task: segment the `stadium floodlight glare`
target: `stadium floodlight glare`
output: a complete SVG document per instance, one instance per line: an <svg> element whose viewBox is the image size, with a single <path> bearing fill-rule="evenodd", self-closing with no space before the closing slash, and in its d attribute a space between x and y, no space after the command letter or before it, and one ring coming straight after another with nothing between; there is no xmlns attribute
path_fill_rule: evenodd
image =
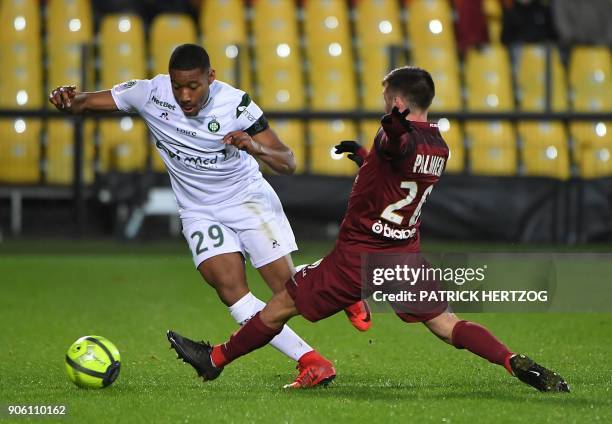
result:
<svg viewBox="0 0 612 424"><path fill-rule="evenodd" d="M22 119L16 119L14 123L14 129L16 133L20 134L25 132L27 128L26 122Z"/></svg>
<svg viewBox="0 0 612 424"><path fill-rule="evenodd" d="M121 18L118 23L118 27L119 31L125 33L125 32L129 32L131 29L131 22L129 18Z"/></svg>
<svg viewBox="0 0 612 424"><path fill-rule="evenodd" d="M332 130L337 133L340 133L344 131L345 127L344 121L342 120L335 120L331 122L331 124Z"/></svg>
<svg viewBox="0 0 612 424"><path fill-rule="evenodd" d="M600 161L606 162L610 160L610 151L606 148L601 148L598 153L598 157Z"/></svg>
<svg viewBox="0 0 612 424"><path fill-rule="evenodd" d="M551 160L553 160L557 158L558 154L557 148L554 146L548 146L545 153L547 158Z"/></svg>
<svg viewBox="0 0 612 424"><path fill-rule="evenodd" d="M491 107L497 107L499 104L499 100L497 95L493 94L489 94L486 98L486 104Z"/></svg>
<svg viewBox="0 0 612 424"><path fill-rule="evenodd" d="M607 127L605 123L604 122L600 122L596 124L595 129L597 136L602 137L606 136L607 132Z"/></svg>
<svg viewBox="0 0 612 424"><path fill-rule="evenodd" d="M434 34L440 34L443 30L443 26L441 22L442 21L436 20L438 19L434 19L429 22L429 30Z"/></svg>
<svg viewBox="0 0 612 424"><path fill-rule="evenodd" d="M384 34L388 34L392 32L393 28L393 27L390 21L386 20L382 20L379 24L378 27L379 31Z"/></svg>
<svg viewBox="0 0 612 424"><path fill-rule="evenodd" d="M81 28L81 23L80 19L74 18L72 20L71 18L68 24L69 28L69 30L72 32L76 32L80 30Z"/></svg>
<svg viewBox="0 0 612 424"><path fill-rule="evenodd" d="M290 93L286 90L282 89L284 90L281 90L277 91L276 96L277 101L280 103L285 103L289 101L290 97Z"/></svg>
<svg viewBox="0 0 612 424"><path fill-rule="evenodd" d="M131 117L123 117L120 121L120 127L122 131L127 132L132 130L133 126L133 121Z"/></svg>
<svg viewBox="0 0 612 424"><path fill-rule="evenodd" d="M26 91L24 90L19 90L16 95L16 101L18 105L23 105L27 104L28 100L28 95Z"/></svg>
<svg viewBox="0 0 612 424"><path fill-rule="evenodd" d="M282 43L277 46L276 52L279 57L283 57L284 58L289 56L291 52L291 49L289 45L285 43Z"/></svg>
<svg viewBox="0 0 612 424"><path fill-rule="evenodd" d="M330 157L334 160L339 160L343 159L343 154L341 154L335 153L335 148L333 145L330 150Z"/></svg>
<svg viewBox="0 0 612 424"><path fill-rule="evenodd" d="M324 23L325 27L329 29L333 29L337 28L339 24L338 19L334 16L329 16L325 18Z"/></svg>
<svg viewBox="0 0 612 424"><path fill-rule="evenodd" d="M599 69L598 69L593 72L593 80L598 83L603 83L605 80L605 74L603 70Z"/></svg>
<svg viewBox="0 0 612 424"><path fill-rule="evenodd" d="M446 132L450 130L450 121L446 118L442 118L438 120L438 127L441 133L442 132Z"/></svg>
<svg viewBox="0 0 612 424"><path fill-rule="evenodd" d="M341 55L342 53L342 47L339 43L335 42L334 42L330 44L328 48L328 51L330 55L336 57Z"/></svg>
<svg viewBox="0 0 612 424"><path fill-rule="evenodd" d="M225 54L227 58L234 59L237 57L239 51L237 46L233 44L229 44L231 45L226 46L225 50Z"/></svg>
<svg viewBox="0 0 612 424"><path fill-rule="evenodd" d="M14 20L14 27L16 31L23 31L26 27L26 19L22 16L17 16Z"/></svg>

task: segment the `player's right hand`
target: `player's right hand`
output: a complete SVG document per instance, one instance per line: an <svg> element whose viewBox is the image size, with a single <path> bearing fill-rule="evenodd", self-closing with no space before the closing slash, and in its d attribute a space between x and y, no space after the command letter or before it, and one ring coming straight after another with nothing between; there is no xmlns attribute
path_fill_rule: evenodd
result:
<svg viewBox="0 0 612 424"><path fill-rule="evenodd" d="M60 86L51 91L49 97L49 101L59 110L65 112L70 112L72 107L72 101L78 93L76 90L76 86L71 85L69 86Z"/></svg>
<svg viewBox="0 0 612 424"><path fill-rule="evenodd" d="M394 107L391 113L384 115L381 121L381 124L387 136L391 139L396 139L400 138L403 134L412 132L412 127L409 121L404 118L411 112L407 107L403 112L400 112L398 108Z"/></svg>
<svg viewBox="0 0 612 424"><path fill-rule="evenodd" d="M335 154L347 153L351 153L347 157L358 165L358 167L361 167L368 152L365 148L355 141L351 140L343 140L339 144L335 146Z"/></svg>

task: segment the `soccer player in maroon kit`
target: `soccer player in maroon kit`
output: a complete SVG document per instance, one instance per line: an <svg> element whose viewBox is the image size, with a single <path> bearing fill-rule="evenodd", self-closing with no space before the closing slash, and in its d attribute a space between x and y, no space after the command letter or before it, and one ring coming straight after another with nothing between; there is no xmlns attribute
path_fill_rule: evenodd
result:
<svg viewBox="0 0 612 424"><path fill-rule="evenodd" d="M212 346L202 342L195 342L172 331L167 334L171 345L182 359L191 364L205 381L217 378L225 366L237 358L265 345L280 332L286 322L293 316L300 315L313 322L326 318L354 304L371 290L362 286L362 254L373 253L418 254L420 247L419 230L421 209L444 169L449 152L436 124L427 122L427 114L435 93L433 80L427 71L414 67L403 67L391 71L383 80L386 110L372 148L367 155L355 144L343 142L337 149L351 152L350 159L363 163L356 178L336 245L331 252L319 262L300 270L286 284L284 290L275 294L262 311L258 313L223 344ZM444 305L442 309L432 308L421 312L396 311L397 316L406 322L423 322L437 337L459 349L465 349L507 369L510 374L541 391L569 392L568 384L558 374L539 365L524 355L513 353L484 327L476 323L460 319ZM307 387L329 381L304 381L302 385L293 383L288 387ZM322 378L316 373L301 376L305 380Z"/></svg>

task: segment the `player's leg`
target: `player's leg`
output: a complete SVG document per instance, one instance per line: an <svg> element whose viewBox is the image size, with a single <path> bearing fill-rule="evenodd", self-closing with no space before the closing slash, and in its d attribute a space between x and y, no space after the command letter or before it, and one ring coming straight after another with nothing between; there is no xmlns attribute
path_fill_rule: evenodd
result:
<svg viewBox="0 0 612 424"><path fill-rule="evenodd" d="M541 366L525 356L513 353L488 330L483 326L474 322L459 319L454 313L447 311L429 320L424 323L430 331L442 340L458 349L465 349L495 364L504 366L510 374L541 391L550 391L569 392L568 384L556 373Z"/></svg>

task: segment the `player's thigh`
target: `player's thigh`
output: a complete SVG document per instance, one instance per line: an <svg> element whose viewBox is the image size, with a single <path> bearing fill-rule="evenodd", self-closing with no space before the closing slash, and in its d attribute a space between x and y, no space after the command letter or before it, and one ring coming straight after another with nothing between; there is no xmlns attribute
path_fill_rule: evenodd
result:
<svg viewBox="0 0 612 424"><path fill-rule="evenodd" d="M204 278L218 293L224 303L231 304L240 299L240 294L244 295L248 292L244 267L244 259L239 238L235 232L221 223L207 219L183 220L183 232L191 251L194 264Z"/></svg>
<svg viewBox="0 0 612 424"><path fill-rule="evenodd" d="M258 271L271 290L275 293L279 292L284 289L285 284L295 273L295 268L292 261L291 255L287 254L269 263L258 268Z"/></svg>

